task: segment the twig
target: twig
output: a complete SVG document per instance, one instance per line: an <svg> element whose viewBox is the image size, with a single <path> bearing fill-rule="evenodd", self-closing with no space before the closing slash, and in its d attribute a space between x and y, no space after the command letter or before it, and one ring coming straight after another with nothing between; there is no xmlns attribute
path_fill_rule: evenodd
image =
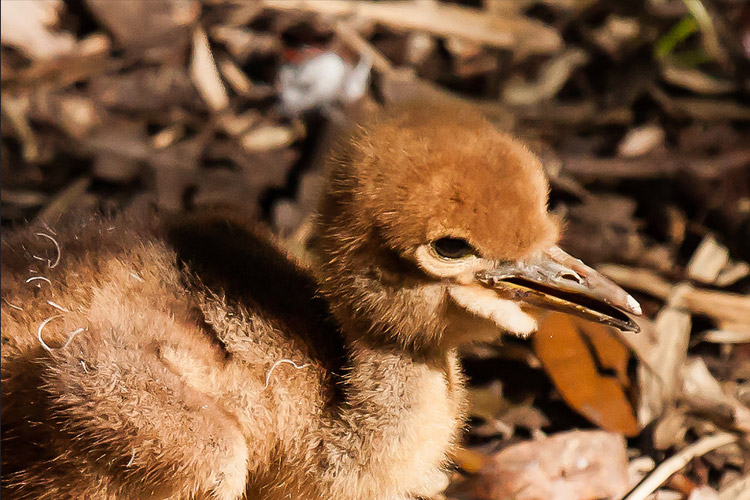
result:
<svg viewBox="0 0 750 500"><path fill-rule="evenodd" d="M368 57L372 60L373 66L380 74L391 75L395 71L392 64L378 49L374 47L366 40L354 29L349 24L342 22L335 23L334 29L341 41L360 54L360 57Z"/></svg>
<svg viewBox="0 0 750 500"><path fill-rule="evenodd" d="M563 171L578 176L589 176L599 179L645 179L671 177L682 172L687 172L703 179L715 179L723 175L726 171L747 165L750 161L750 151L746 148L739 148L723 152L720 156L701 156L697 157L693 154L683 153L657 153L635 158L600 158L591 156L575 155L568 155L561 158L563 162Z"/></svg>
<svg viewBox="0 0 750 500"><path fill-rule="evenodd" d="M682 0L683 3L698 23L700 27L706 52L722 64L726 64L727 58L719 39L711 17L706 8L700 0Z"/></svg>
<svg viewBox="0 0 750 500"><path fill-rule="evenodd" d="M83 177L74 181L57 194L37 216L36 221L44 224L48 224L53 222L63 214L71 212L73 207L80 203L84 196L91 180L87 177ZM53 234L56 234L48 227L48 231Z"/></svg>
<svg viewBox="0 0 750 500"><path fill-rule="evenodd" d="M16 131L21 140L23 156L26 161L31 162L36 161L39 155L39 148L38 141L29 123L20 100L12 98L4 98L2 101L2 113L7 119L9 123Z"/></svg>
<svg viewBox="0 0 750 500"><path fill-rule="evenodd" d="M740 324L750 323L750 298L745 295L704 289L685 285L678 305L685 307L694 313L708 316L716 319L723 323ZM666 300L675 285L665 280L651 270L617 265L600 265L597 269L622 286L647 293L659 298Z"/></svg>
<svg viewBox="0 0 750 500"><path fill-rule="evenodd" d="M315 13L328 17L335 16L340 18L353 17L357 20L381 24L397 30L426 32L439 37L456 37L492 47L512 49L516 52L546 54L558 51L563 43L557 31L537 21L519 17L498 18L478 9L445 5L438 3L428 9L416 2L379 2L360 0L331 1L327 0L262 0L263 7L279 11L299 11Z"/></svg>
<svg viewBox="0 0 750 500"><path fill-rule="evenodd" d="M669 479L672 475L683 468L694 458L705 454L720 447L736 442L739 436L727 433L720 433L705 437L687 447L663 462L649 475L620 500L643 500Z"/></svg>

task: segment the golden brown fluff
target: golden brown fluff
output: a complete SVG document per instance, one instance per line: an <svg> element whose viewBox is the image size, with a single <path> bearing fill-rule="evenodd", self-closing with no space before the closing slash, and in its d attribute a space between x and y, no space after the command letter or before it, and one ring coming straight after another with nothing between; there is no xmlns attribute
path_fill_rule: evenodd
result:
<svg viewBox="0 0 750 500"><path fill-rule="evenodd" d="M558 228L547 212L548 185L540 162L522 143L499 131L473 108L444 104L440 105L416 102L375 115L361 125L341 150L332 189L349 196L346 208L356 213L353 217L364 227L380 226L387 244L404 252L412 251L425 241L448 235L467 239L484 257L497 260L518 258L553 244L558 239Z"/></svg>
<svg viewBox="0 0 750 500"><path fill-rule="evenodd" d="M266 233L233 216L199 215L161 221L89 220L34 227L2 237L2 441L3 498L16 499L139 499L143 498L280 499L385 499L430 497L445 488L449 452L456 443L463 420L465 398L455 345L522 322L498 316L500 310L516 313L506 305L482 318L484 309L451 298L473 293L463 268L522 258L554 243L558 228L546 212L547 185L537 158L470 109L420 105L389 111L364 123L346 142L330 167L330 181L317 223L316 249L321 261L314 276L294 262ZM477 253L456 265L425 252L440 237L465 238Z"/></svg>

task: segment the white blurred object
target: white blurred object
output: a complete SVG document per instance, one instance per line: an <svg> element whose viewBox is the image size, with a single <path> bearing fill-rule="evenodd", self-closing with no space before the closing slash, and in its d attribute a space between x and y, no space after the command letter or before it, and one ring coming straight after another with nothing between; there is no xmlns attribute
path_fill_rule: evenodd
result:
<svg viewBox="0 0 750 500"><path fill-rule="evenodd" d="M356 66L352 66L337 54L330 52L319 52L309 49L300 54L300 60L291 62L281 67L278 78L281 101L280 111L287 115L295 116L314 109L319 109L324 112L331 112L338 105L354 102L364 95L368 84L372 61L364 55Z"/></svg>
<svg viewBox="0 0 750 500"><path fill-rule="evenodd" d="M719 495L717 491L709 487L704 485L696 488L689 494L688 500L718 500L720 499Z"/></svg>
<svg viewBox="0 0 750 500"><path fill-rule="evenodd" d="M49 0L19 1L3 0L0 4L0 36L2 43L15 46L33 59L50 59L62 54L71 52L75 46L75 38L71 33L55 32L51 28L57 24L60 10L64 7L62 0Z"/></svg>

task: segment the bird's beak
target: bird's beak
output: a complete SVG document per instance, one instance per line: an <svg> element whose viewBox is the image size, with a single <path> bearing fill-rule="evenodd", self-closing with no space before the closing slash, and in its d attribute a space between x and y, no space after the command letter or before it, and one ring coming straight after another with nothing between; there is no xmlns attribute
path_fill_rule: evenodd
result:
<svg viewBox="0 0 750 500"><path fill-rule="evenodd" d="M626 313L640 315L641 309L637 301L614 283L579 260L572 257L555 245L535 257L522 261L504 263L492 269L478 272L475 278L484 286L490 288L500 295L534 306L568 313L616 327L624 331L637 332L639 328Z"/></svg>

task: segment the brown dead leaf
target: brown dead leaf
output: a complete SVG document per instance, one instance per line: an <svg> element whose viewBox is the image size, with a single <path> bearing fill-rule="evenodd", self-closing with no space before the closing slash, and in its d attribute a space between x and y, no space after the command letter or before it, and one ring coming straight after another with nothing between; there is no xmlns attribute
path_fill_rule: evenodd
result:
<svg viewBox="0 0 750 500"><path fill-rule="evenodd" d="M687 401L694 409L699 410L722 417L729 417L731 424L737 428L746 432L750 431L750 410L735 398L725 392L720 383L709 371L704 361L699 358L692 358L682 367L683 383L682 390Z"/></svg>
<svg viewBox="0 0 750 500"><path fill-rule="evenodd" d="M626 447L622 436L602 431L572 431L536 441L523 442L509 447L486 459L484 467L466 483L471 498L486 499L542 500L592 500L602 498L619 498L628 488L628 478Z"/></svg>
<svg viewBox="0 0 750 500"><path fill-rule="evenodd" d="M158 113L177 106L188 107L197 107L200 98L188 76L182 68L168 65L157 67L140 67L130 71L96 76L90 80L89 89L90 95L94 101L109 108L134 113Z"/></svg>
<svg viewBox="0 0 750 500"><path fill-rule="evenodd" d="M609 431L618 432L630 437L637 435L640 431L633 407L627 395L632 385L627 373L627 366L630 356L630 351L611 334L610 327L586 321L561 313L549 313L541 323L538 332L534 337L534 349L545 370L570 406L596 424Z"/></svg>
<svg viewBox="0 0 750 500"><path fill-rule="evenodd" d="M659 311L653 326L656 344L643 354L644 362L639 368L640 396L639 420L643 426L659 417L669 410L677 399L681 385L680 370L686 361L692 321L690 313L683 308L675 305L684 295L687 288L683 285L679 285L670 292L669 304Z"/></svg>
<svg viewBox="0 0 750 500"><path fill-rule="evenodd" d="M15 46L34 59L50 59L73 51L76 41L72 33L57 32L52 29L57 23L60 11L64 8L64 3L60 0L38 0L31 2L7 1L0 3L2 24L2 43Z"/></svg>
<svg viewBox="0 0 750 500"><path fill-rule="evenodd" d="M469 473L477 473L483 468L487 460L485 455L478 451L461 447L453 451L451 458L454 463L463 470Z"/></svg>
<svg viewBox="0 0 750 500"><path fill-rule="evenodd" d="M147 47L161 44L174 46L176 38L187 40L187 28L196 21L201 11L200 3L193 0L162 0L155 2L148 0L130 0L126 2L119 2L117 8L113 8L113 4L107 0L88 0L87 5L96 18L111 31L118 42L127 47Z"/></svg>

